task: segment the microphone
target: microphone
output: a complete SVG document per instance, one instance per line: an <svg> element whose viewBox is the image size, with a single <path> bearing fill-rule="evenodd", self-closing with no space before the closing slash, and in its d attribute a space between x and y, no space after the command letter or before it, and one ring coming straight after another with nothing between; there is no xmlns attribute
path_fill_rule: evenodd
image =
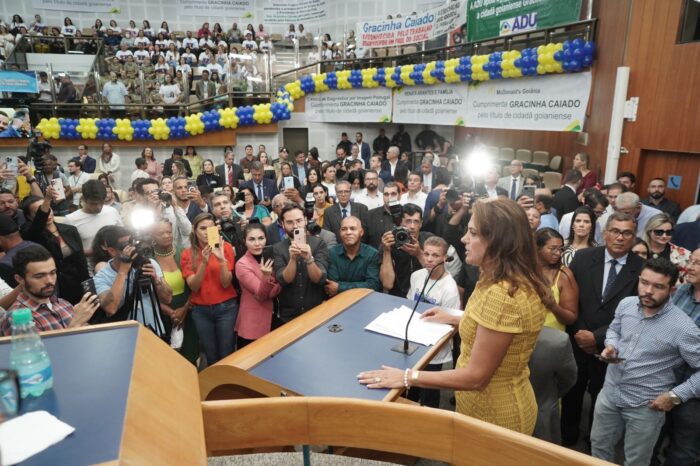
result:
<svg viewBox="0 0 700 466"><path fill-rule="evenodd" d="M427 285L434 270L440 266L450 262L454 260L454 257L448 256L445 260L440 262L431 268L426 278L420 294L417 299L407 322L405 330L405 337L403 343L397 345L392 348L393 351L408 355L412 355L416 350L418 346L414 344L409 344L408 334L410 323L416 311L417 307L423 298Z"/></svg>

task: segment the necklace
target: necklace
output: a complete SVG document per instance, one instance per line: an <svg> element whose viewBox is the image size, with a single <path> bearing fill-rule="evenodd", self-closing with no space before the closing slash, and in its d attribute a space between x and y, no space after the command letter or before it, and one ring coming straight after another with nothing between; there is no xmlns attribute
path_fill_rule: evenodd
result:
<svg viewBox="0 0 700 466"><path fill-rule="evenodd" d="M159 252L158 250L154 248L154 254L159 257L167 257L173 255L174 255L175 251L174 246L171 246L169 250L163 253Z"/></svg>

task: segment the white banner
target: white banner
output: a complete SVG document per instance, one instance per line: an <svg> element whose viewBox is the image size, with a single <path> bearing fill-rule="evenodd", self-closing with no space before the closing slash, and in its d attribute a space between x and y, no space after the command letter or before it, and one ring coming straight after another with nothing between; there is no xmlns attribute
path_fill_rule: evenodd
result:
<svg viewBox="0 0 700 466"><path fill-rule="evenodd" d="M393 123L407 123L422 124L426 123L440 125L465 126L467 117L468 85L441 84L433 86L416 86L399 88L394 90L393 99Z"/></svg>
<svg viewBox="0 0 700 466"><path fill-rule="evenodd" d="M468 118L466 124L471 127L549 131L582 131L591 87L591 72L488 81L469 88L467 103Z"/></svg>
<svg viewBox="0 0 700 466"><path fill-rule="evenodd" d="M326 0L268 0L264 3L263 24L274 24L311 23L327 19L327 7Z"/></svg>
<svg viewBox="0 0 700 466"><path fill-rule="evenodd" d="M105 12L116 13L120 12L119 0L32 0L33 9L69 11L73 11L89 13L103 13Z"/></svg>
<svg viewBox="0 0 700 466"><path fill-rule="evenodd" d="M466 7L463 1L454 1L413 16L402 18L369 22L358 22L356 28L356 34L358 41L357 46L364 48L391 47L400 45L417 43L435 38L452 30L466 22Z"/></svg>
<svg viewBox="0 0 700 466"><path fill-rule="evenodd" d="M385 88L376 88L374 89L353 89L338 91L333 91L310 95L305 98L306 115L307 121L320 122L391 122L392 90Z"/></svg>
<svg viewBox="0 0 700 466"><path fill-rule="evenodd" d="M227 18L252 19L254 9L253 0L177 0L177 11L180 16L201 16L214 17L218 16Z"/></svg>

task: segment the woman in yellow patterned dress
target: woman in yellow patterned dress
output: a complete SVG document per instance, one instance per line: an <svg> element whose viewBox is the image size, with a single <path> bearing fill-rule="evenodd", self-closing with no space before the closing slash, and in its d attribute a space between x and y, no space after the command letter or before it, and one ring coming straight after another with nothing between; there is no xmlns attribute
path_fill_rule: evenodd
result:
<svg viewBox="0 0 700 466"><path fill-rule="evenodd" d="M548 305L552 302L551 291L537 271L537 259L535 243L524 210L511 200L486 200L475 203L467 231L462 240L465 245L467 263L480 266L481 275L462 317L454 317L437 308L423 312L422 319L458 325L461 338L461 353L455 369L438 372L403 370L385 367L381 370L367 371L358 375L359 382L371 388L397 388L409 386L456 390L457 412L525 434L532 434L537 416L537 406L529 378L528 363L544 321Z"/></svg>

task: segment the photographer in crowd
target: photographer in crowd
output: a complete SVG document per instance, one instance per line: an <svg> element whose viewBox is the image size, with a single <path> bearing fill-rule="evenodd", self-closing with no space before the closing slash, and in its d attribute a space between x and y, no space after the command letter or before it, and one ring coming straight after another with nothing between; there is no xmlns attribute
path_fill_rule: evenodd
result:
<svg viewBox="0 0 700 466"><path fill-rule="evenodd" d="M162 271L157 262L144 256L144 249L134 238L130 230L123 227L110 229L104 236L103 248L111 257L107 266L101 269L94 277L95 288L99 296L101 311L95 315L95 323L110 321L136 320L148 327L161 338L166 337L159 303L170 304L172 299L172 290L164 280Z"/></svg>

